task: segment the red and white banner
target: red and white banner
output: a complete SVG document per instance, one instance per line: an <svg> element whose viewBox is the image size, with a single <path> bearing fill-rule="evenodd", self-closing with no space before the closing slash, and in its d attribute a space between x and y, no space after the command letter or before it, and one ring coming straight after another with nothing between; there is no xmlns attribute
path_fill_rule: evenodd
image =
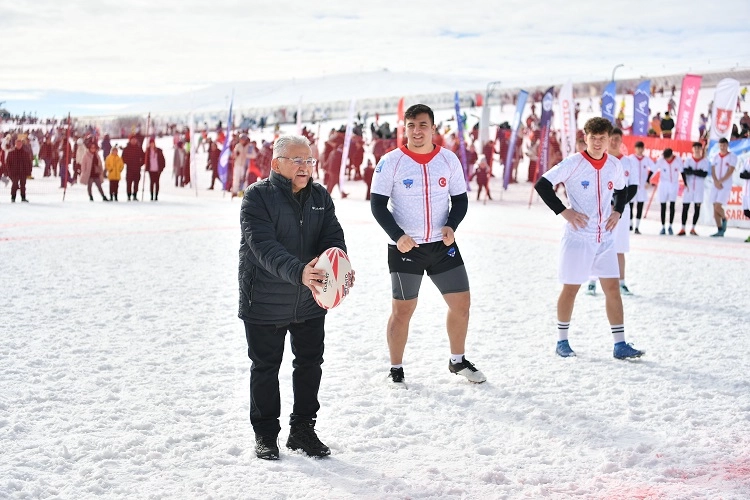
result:
<svg viewBox="0 0 750 500"><path fill-rule="evenodd" d="M711 118L710 141L717 141L722 138L730 138L731 133L733 112L736 108L740 85L738 80L727 78L722 80L717 84L711 114Z"/></svg>
<svg viewBox="0 0 750 500"><path fill-rule="evenodd" d="M675 128L675 138L679 140L690 140L693 120L698 94L701 84L702 77L698 75L692 75L688 74L683 79L682 84L680 101L678 110L677 121Z"/></svg>
<svg viewBox="0 0 750 500"><path fill-rule="evenodd" d="M404 105L404 97L401 97L398 102L397 115L397 143L396 148L400 148L403 144L404 130L404 112L405 114Z"/></svg>
<svg viewBox="0 0 750 500"><path fill-rule="evenodd" d="M560 145L563 158L566 158L576 152L575 146L576 142L576 132L575 103L573 96L572 81L568 80L560 89L558 99L561 110L560 116L561 122L559 125L561 132L561 138Z"/></svg>

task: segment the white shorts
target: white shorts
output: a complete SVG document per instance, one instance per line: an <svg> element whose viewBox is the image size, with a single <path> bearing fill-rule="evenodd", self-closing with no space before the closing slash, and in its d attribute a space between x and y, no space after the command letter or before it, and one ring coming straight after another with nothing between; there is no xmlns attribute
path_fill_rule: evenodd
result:
<svg viewBox="0 0 750 500"><path fill-rule="evenodd" d="M709 200L710 203L719 203L723 205L727 204L729 200L731 192L732 186L731 179L724 182L724 187L720 190L716 188L716 186L712 184L710 189Z"/></svg>
<svg viewBox="0 0 750 500"><path fill-rule="evenodd" d="M614 248L616 253L625 253L629 252L630 219L630 208L627 204L623 212L622 216L614 230L611 237L614 239Z"/></svg>
<svg viewBox="0 0 750 500"><path fill-rule="evenodd" d="M619 267L616 253L614 247L614 240L609 234L601 243L585 238L572 236L567 233L562 238L558 278L562 284L582 284L588 282L590 277L607 278L619 278Z"/></svg>
<svg viewBox="0 0 750 500"><path fill-rule="evenodd" d="M632 202L647 202L649 194L648 193L648 189L647 185L643 185L645 186L639 186L635 196L633 200L630 201Z"/></svg>
<svg viewBox="0 0 750 500"><path fill-rule="evenodd" d="M683 196L682 200L683 204L694 203L703 203L705 181L703 178L699 178L693 179L689 178L688 184L683 192ZM692 187L694 183L695 185L694 189L688 189L688 186Z"/></svg>
<svg viewBox="0 0 750 500"><path fill-rule="evenodd" d="M665 182L660 182L657 187L659 200L660 203L675 202L677 198L678 184L672 184Z"/></svg>

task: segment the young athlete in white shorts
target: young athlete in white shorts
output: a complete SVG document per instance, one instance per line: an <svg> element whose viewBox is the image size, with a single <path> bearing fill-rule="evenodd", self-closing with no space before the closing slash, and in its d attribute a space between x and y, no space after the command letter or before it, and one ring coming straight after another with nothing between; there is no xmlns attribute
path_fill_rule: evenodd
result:
<svg viewBox="0 0 750 500"><path fill-rule="evenodd" d="M663 153L663 156L657 160L655 167L660 174L657 190L658 195L661 206L661 216L662 228L659 234L663 235L667 233L665 229L667 202L670 209L668 235L674 235L672 227L675 213L675 206L683 164L681 159L674 155L671 148L666 148Z"/></svg>
<svg viewBox="0 0 750 500"><path fill-rule="evenodd" d="M645 354L625 342L623 310L619 287L619 270L612 233L622 215L627 199L624 176L620 162L606 153L613 125L606 119L597 117L587 121L584 128L587 146L586 150L568 157L544 174L537 182L535 187L540 196L555 213L562 215L567 222L561 246L559 272L559 279L563 286L558 301L557 313L558 323L558 339L556 353L562 357L576 356L568 341L568 331L576 297L581 285L592 275L599 277L605 296L607 314L611 327L614 343L613 356L618 359L636 358ZM556 195L553 186L563 182L571 208L566 207Z"/></svg>
<svg viewBox="0 0 750 500"><path fill-rule="evenodd" d="M683 195L683 206L681 219L682 227L677 236L682 236L686 235L686 226L690 204L694 204L694 213L692 223L691 235L697 235L695 228L700 215L701 204L703 200L704 194L705 179L708 174L708 161L703 154L703 145L699 142L694 142L692 146L693 155L685 160L685 167L683 171L683 177L685 188Z"/></svg>
<svg viewBox="0 0 750 500"><path fill-rule="evenodd" d="M644 155L644 151L645 147L643 141L637 141L634 146L635 153L629 157L635 167L631 175L636 178L638 187L636 195L634 199L630 204L631 216L631 222L633 217L635 207L635 217L634 234L641 234L639 228L643 210L644 202L648 201L648 192L647 188L651 173L654 171L654 162L650 157Z"/></svg>
<svg viewBox="0 0 750 500"><path fill-rule="evenodd" d="M622 142L622 131L618 128L614 128L609 138L608 155L619 160L622 167L627 191L627 201L622 216L613 232L614 246L617 257L619 269L619 277L620 291L621 295L633 295L625 283L625 253L629 252L630 217L631 215L629 203L635 197L638 187L638 178L634 173L635 167L630 157L623 156L620 150ZM587 289L587 294L592 295L596 295L596 276L590 278Z"/></svg>
<svg viewBox="0 0 750 500"><path fill-rule="evenodd" d="M709 195L709 202L713 204L714 218L718 229L717 233L710 235L713 237L723 237L726 231L727 223L723 206L724 204L728 203L731 192L732 184L732 176L737 164L737 155L728 151L728 140L722 137L719 141L719 153L714 156L711 161L711 174L713 182Z"/></svg>

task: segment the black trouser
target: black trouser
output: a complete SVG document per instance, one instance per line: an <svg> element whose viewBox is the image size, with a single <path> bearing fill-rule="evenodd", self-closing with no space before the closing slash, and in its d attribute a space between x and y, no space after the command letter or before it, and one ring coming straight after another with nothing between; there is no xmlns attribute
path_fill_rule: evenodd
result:
<svg viewBox="0 0 750 500"><path fill-rule="evenodd" d="M139 184L140 176L141 175L135 176L126 175L126 191L129 198L132 194L137 196Z"/></svg>
<svg viewBox="0 0 750 500"><path fill-rule="evenodd" d="M644 207L644 202L637 202L636 205L637 215L636 213L636 218L640 220L642 217L643 205ZM630 212L630 216L631 220L632 220L634 212L633 210L634 204L632 201L630 204L631 211Z"/></svg>
<svg viewBox="0 0 750 500"><path fill-rule="evenodd" d="M675 213L675 202L669 202L670 215L669 220L669 224L672 225L674 219ZM662 225L665 225L666 213L667 203L661 203L661 219Z"/></svg>
<svg viewBox="0 0 750 500"><path fill-rule="evenodd" d="M687 221L690 203L683 203L682 216L681 215L682 221L682 225L685 226ZM700 211L701 205L700 203L694 203L695 208L694 209L693 226L696 225L700 215Z"/></svg>
<svg viewBox="0 0 750 500"><path fill-rule="evenodd" d="M96 185L103 199L106 199L102 187L102 182L98 176L90 175L87 185L87 191L90 199L93 199L92 190L92 185Z"/></svg>
<svg viewBox="0 0 750 500"><path fill-rule="evenodd" d="M119 180L110 180L109 183L109 187L110 199L116 199L117 197L119 184Z"/></svg>
<svg viewBox="0 0 750 500"><path fill-rule="evenodd" d="M148 171L150 180L150 186L149 188L152 201L153 199L158 199L159 189L160 171Z"/></svg>
<svg viewBox="0 0 750 500"><path fill-rule="evenodd" d="M294 356L292 377L294 397L293 411L290 417L290 425L316 419L319 408L318 395L322 373L325 315L304 322L281 325L261 325L245 322L246 337L248 344L248 355L252 362L250 380L250 419L255 433L259 435L277 436L279 432L280 400L278 375L284 350L286 332L289 331L291 347Z"/></svg>
<svg viewBox="0 0 750 500"><path fill-rule="evenodd" d="M15 201L17 193L20 190L22 200L26 200L26 186L27 176L22 176L19 178L11 178L11 198Z"/></svg>

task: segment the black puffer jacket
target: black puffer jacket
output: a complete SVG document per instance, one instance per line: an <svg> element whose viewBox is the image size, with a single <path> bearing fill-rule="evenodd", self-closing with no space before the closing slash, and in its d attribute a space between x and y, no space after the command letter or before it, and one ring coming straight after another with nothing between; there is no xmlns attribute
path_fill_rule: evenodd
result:
<svg viewBox="0 0 750 500"><path fill-rule="evenodd" d="M272 171L270 177L249 187L244 194L240 218L242 235L239 253L239 282L240 296L238 316L243 320L259 324L283 324L303 321L323 315L327 312L316 304L309 289L301 283L302 272L306 264L332 246L346 251L343 231L337 219L331 197L323 187L310 181L302 191L302 205L292 193L291 181Z"/></svg>

